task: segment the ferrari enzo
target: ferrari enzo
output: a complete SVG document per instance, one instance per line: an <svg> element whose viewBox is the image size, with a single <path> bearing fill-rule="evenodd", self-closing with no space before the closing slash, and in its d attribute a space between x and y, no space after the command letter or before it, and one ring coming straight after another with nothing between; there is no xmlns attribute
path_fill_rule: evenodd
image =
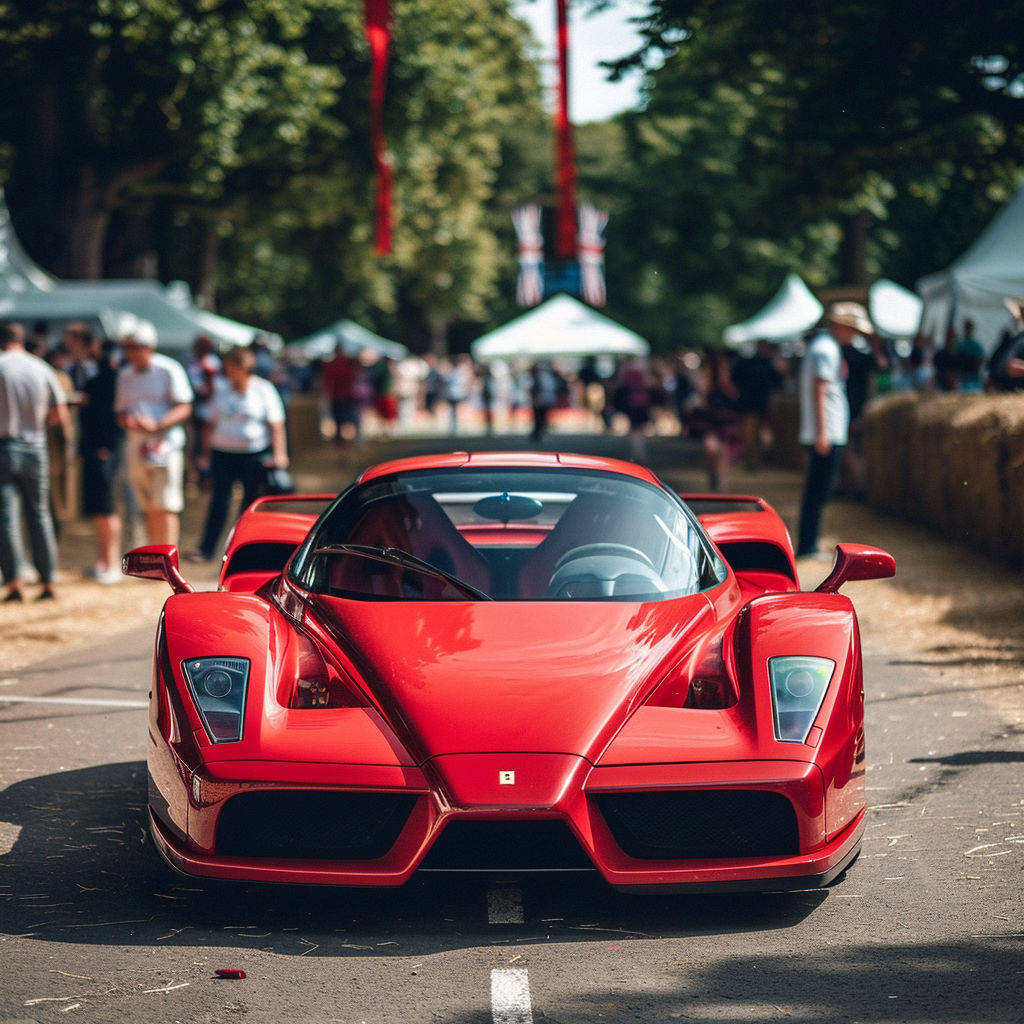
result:
<svg viewBox="0 0 1024 1024"><path fill-rule="evenodd" d="M856 615L840 584L894 574L893 558L877 548L841 543L831 575L813 592L801 592L787 529L769 505L754 496L676 495L642 466L606 459L564 454L457 453L392 461L367 470L344 493L260 499L241 516L229 540L216 591L198 592L180 575L175 547L150 545L125 555L126 574L167 580L172 588L158 625L149 718L149 810L154 844L171 867L195 877L393 887L420 871L597 871L615 888L648 893L809 888L831 884L859 853L865 815L862 663Z"/></svg>

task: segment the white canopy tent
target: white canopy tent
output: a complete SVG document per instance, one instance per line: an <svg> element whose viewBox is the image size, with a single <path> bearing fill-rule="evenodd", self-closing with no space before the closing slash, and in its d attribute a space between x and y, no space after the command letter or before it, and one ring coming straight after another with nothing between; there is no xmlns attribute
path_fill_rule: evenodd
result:
<svg viewBox="0 0 1024 1024"><path fill-rule="evenodd" d="M257 335L256 329L206 311L194 305L187 287L179 283L166 286L155 280L122 280L118 281L61 281L50 290L25 292L19 295L0 298L0 318L25 321L42 321L58 326L71 320L83 320L109 337L116 337L118 321L125 312L152 322L156 330L161 351L189 351L198 333L208 334L222 346L249 345Z"/></svg>
<svg viewBox="0 0 1024 1024"><path fill-rule="evenodd" d="M744 321L727 327L724 333L725 342L731 346L739 346L762 339L773 341L795 340L819 321L823 313L823 306L808 288L799 275L791 272L773 298L758 313Z"/></svg>
<svg viewBox="0 0 1024 1024"><path fill-rule="evenodd" d="M1024 188L1002 210L969 248L945 270L920 278L916 287L924 302L921 331L941 343L950 324L960 333L964 319L973 320L976 326L975 336L990 351L994 349L1002 332L1012 322L1003 299L1024 299Z"/></svg>
<svg viewBox="0 0 1024 1024"><path fill-rule="evenodd" d="M184 352L191 348L197 334L206 333L223 346L250 344L260 332L254 328L204 310L196 305L185 282L173 282L166 286L159 281L138 279L85 281L64 281L53 278L31 260L15 235L3 194L0 189L0 319L26 322L45 321L55 330L71 320L83 320L109 337L115 336L119 319L125 313L150 321L156 329L161 351ZM263 335L269 342L280 344L280 338L275 335Z"/></svg>
<svg viewBox="0 0 1024 1024"><path fill-rule="evenodd" d="M356 356L364 350L369 349L391 359L401 359L408 355L409 350L406 346L379 336L349 319L341 319L317 332L290 342L286 351L291 355L297 354L309 361L329 359L338 347L348 354Z"/></svg>
<svg viewBox="0 0 1024 1024"><path fill-rule="evenodd" d="M618 357L649 354L650 346L646 340L569 295L559 293L536 307L474 341L471 346L472 357L481 363L495 360L582 357L604 355Z"/></svg>
<svg viewBox="0 0 1024 1024"><path fill-rule="evenodd" d="M871 319L880 334L895 339L909 339L914 337L918 331L921 321L923 302L916 294L885 278L877 280L868 290L868 306Z"/></svg>

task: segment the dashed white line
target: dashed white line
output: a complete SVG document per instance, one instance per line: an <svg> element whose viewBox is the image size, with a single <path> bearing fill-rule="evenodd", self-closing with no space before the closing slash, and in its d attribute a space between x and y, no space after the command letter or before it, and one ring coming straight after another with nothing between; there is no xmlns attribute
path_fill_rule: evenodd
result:
<svg viewBox="0 0 1024 1024"><path fill-rule="evenodd" d="M143 709L148 708L148 701L130 701L104 700L77 698L37 697L0 695L0 703L24 703L55 704L120 708Z"/></svg>
<svg viewBox="0 0 1024 1024"><path fill-rule="evenodd" d="M493 969L491 973L491 999L493 1024L533 1024L533 1020L527 969Z"/></svg>
<svg viewBox="0 0 1024 1024"><path fill-rule="evenodd" d="M524 915L521 890L514 888L496 888L490 890L487 897L488 905L488 924L524 924Z"/></svg>

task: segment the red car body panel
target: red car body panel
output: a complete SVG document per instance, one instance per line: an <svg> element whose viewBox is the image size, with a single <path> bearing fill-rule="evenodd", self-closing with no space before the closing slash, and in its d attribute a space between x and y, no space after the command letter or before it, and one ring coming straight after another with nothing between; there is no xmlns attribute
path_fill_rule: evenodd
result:
<svg viewBox="0 0 1024 1024"><path fill-rule="evenodd" d="M394 713L409 723L404 738L422 759L444 754L502 750L575 754L594 759L653 683L665 672L682 636L697 629L710 612L707 597L699 593L676 602L650 605L522 602L510 606L500 602L453 603L437 608L410 601L392 606L385 620L373 603L319 598L317 608L329 605L323 618L344 649L359 661L362 676Z"/></svg>
<svg viewBox="0 0 1024 1024"><path fill-rule="evenodd" d="M257 499L239 519L229 534L219 576L219 589L254 592L269 579L276 575L280 568L262 568L251 570L240 568L235 556L249 547L270 544L288 545L293 549L301 543L323 510L337 497L332 494L267 496Z"/></svg>
<svg viewBox="0 0 1024 1024"><path fill-rule="evenodd" d="M298 628L264 584L281 571L250 565L232 574L232 558L251 546L298 546L317 519L312 513L260 502L242 516L229 541L218 593L178 593L167 600L158 630L149 729L152 832L161 855L179 871L206 877L348 885L401 885L438 851L451 824L555 823L566 826L587 861L615 886L653 892L689 889L802 887L830 882L856 855L863 829L865 763L862 668L856 616L848 599L835 593L799 593L788 534L779 517L759 499L705 494L692 502L736 503L738 510L702 512L700 519L720 551L753 561L704 591L662 601L373 601L315 594L302 596L302 629L348 688L352 706L299 707L288 704L303 664ZM227 818L245 835L244 799L359 799L383 815L401 805L385 847L358 857L250 854L229 848ZM783 853L657 857L628 838L637 797L705 811L721 800L723 829L766 800L792 817L792 846ZM776 739L769 659L811 656L836 666L804 742ZM220 658L247 660L249 677L239 740L211 742L184 668ZM607 472L661 486L641 467L582 456L456 453L402 460L366 470L359 484L398 473L506 466ZM550 527L508 524L462 530L473 544L534 546ZM722 707L685 706L691 681L707 671L724 683ZM303 835L307 824L296 811L293 827Z"/></svg>

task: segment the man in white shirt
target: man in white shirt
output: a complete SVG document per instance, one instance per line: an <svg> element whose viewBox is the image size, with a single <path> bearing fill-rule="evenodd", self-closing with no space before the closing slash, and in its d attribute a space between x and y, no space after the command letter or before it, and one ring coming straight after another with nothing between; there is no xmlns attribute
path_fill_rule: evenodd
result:
<svg viewBox="0 0 1024 1024"><path fill-rule="evenodd" d="M157 336L153 325L144 320L123 326L120 341L127 363L119 372L116 385L114 408L119 423L126 431L126 459L129 483L146 516L148 538L151 544L178 544L180 535L180 516L184 503L184 450L186 437L183 424L191 416L193 392L184 367L174 359L156 352Z"/></svg>
<svg viewBox="0 0 1024 1024"><path fill-rule="evenodd" d="M798 532L797 557L817 555L818 536L824 508L831 497L849 430L849 409L845 386L845 366L841 348L850 345L858 335L869 336L875 332L866 311L858 302L834 302L828 309L821 329L811 338L801 364L799 384L800 414L799 442L808 449L809 459Z"/></svg>
<svg viewBox="0 0 1024 1024"><path fill-rule="evenodd" d="M57 377L47 363L26 351L25 329L18 322L0 325L0 571L8 592L2 600L6 603L23 601L20 579L25 564L21 538L21 520L23 514L28 528L32 559L43 587L38 599L54 598L53 581L56 570L57 548L49 501L49 464L46 440L46 426L62 424L65 438L72 436L66 397Z"/></svg>

